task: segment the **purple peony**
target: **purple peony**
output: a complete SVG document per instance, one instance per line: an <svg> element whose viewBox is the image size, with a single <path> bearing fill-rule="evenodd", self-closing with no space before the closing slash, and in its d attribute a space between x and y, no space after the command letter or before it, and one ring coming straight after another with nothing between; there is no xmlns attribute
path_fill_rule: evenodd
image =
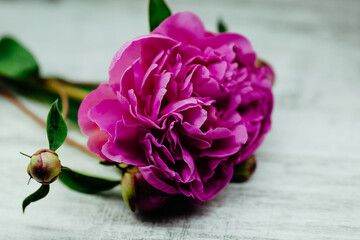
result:
<svg viewBox="0 0 360 240"><path fill-rule="evenodd" d="M273 105L271 88L274 78L273 70L267 65L259 61L249 41L241 35L230 33L214 34L206 31L202 23L197 16L189 12L181 12L168 18L150 34L138 37L124 44L112 60L109 75L109 83L102 84L85 98L79 110L79 124L83 133L89 137L88 148L108 161L120 162L137 166L144 179L153 187L167 194L183 194L196 203L211 199L228 184L233 174L233 166L250 156L257 148L270 128L270 117Z"/></svg>

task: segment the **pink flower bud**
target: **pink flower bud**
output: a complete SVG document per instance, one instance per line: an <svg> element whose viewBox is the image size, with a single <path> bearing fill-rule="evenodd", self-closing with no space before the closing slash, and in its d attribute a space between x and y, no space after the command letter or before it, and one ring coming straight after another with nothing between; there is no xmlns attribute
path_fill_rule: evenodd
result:
<svg viewBox="0 0 360 240"><path fill-rule="evenodd" d="M40 150L39 150L31 156L30 165L29 163L27 171L30 176L40 183L45 184L49 184L55 181L59 176L61 172L61 163L59 159L57 154L53 151L46 149L42 149Z"/></svg>
<svg viewBox="0 0 360 240"><path fill-rule="evenodd" d="M170 195L164 193L156 189L146 182L142 175L137 169L135 170L132 169L125 173L121 182L122 192L123 199L129 208L133 211L137 208L146 211L154 211L159 209L164 206L166 202L170 199Z"/></svg>

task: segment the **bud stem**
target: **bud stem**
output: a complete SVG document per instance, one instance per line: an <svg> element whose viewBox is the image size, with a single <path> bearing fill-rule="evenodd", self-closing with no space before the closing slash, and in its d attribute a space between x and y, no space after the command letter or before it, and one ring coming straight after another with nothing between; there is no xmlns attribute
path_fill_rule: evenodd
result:
<svg viewBox="0 0 360 240"><path fill-rule="evenodd" d="M31 158L32 157L22 152L19 153L27 157Z"/></svg>
<svg viewBox="0 0 360 240"><path fill-rule="evenodd" d="M29 185L30 182L32 178L30 175L27 185Z"/></svg>

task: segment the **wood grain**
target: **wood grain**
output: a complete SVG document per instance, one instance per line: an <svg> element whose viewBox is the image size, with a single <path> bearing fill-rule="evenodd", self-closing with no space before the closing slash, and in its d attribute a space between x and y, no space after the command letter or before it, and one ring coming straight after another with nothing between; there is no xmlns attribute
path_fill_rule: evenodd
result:
<svg viewBox="0 0 360 240"><path fill-rule="evenodd" d="M215 30L217 17L222 17L232 31L244 34L250 39L259 55L273 64L277 77L274 90L276 103L272 130L257 153L258 169L250 181L243 184L231 184L214 199L197 208L187 208L181 204L154 215L141 213L131 213L122 202L119 189L97 196L82 194L71 191L58 182L54 183L47 198L30 205L23 216L20 202L39 187L34 181L28 187L26 169L28 161L18 151L30 154L47 145L45 131L4 99L0 97L0 181L1 185L0 210L0 239L160 239L250 239L254 240L273 239L293 240L314 239L321 240L360 239L360 35L360 1L353 0L305 1L270 0L240 1L231 0L183 1L167 0L168 4L173 11L190 10L198 14L204 21L208 29ZM0 1L0 35L11 34L31 49L41 64L41 71L46 74L55 74L78 80L106 81L109 62L116 51L124 42L138 35L148 33L146 1L58 1ZM115 178L116 172L98 165L96 161L73 149L68 145L58 151L64 165ZM28 107L45 118L49 107L22 99ZM87 139L73 131L70 136L84 143Z"/></svg>

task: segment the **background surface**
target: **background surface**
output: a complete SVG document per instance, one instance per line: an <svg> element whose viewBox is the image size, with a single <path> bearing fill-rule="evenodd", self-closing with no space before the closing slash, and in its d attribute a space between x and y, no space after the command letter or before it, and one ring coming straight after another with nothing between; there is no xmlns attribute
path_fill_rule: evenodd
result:
<svg viewBox="0 0 360 240"><path fill-rule="evenodd" d="M118 189L99 196L92 196L71 191L59 182L53 184L49 195L39 202L31 204L24 216L21 211L21 201L40 186L34 181L26 185L28 178L26 171L28 160L17 152L21 151L30 154L47 145L45 131L2 97L0 97L0 239L285 239L359 239L360 233L360 16L360 1L342 0L299 1L279 0L225 0L221 1L167 0L173 12L189 10L199 15L209 30L215 31L216 21L220 16L228 24L229 30L249 37L258 55L273 64L277 77L274 89L276 104L273 116L273 129L257 152L258 169L249 182L242 184L231 184L212 200L195 209L178 209L153 216L148 214L130 212L122 201ZM87 1L0 1L0 35L13 35L32 51L40 63L43 75L54 74L80 81L106 81L109 63L117 50L125 41L148 32L147 13L147 1ZM63 164L70 167L105 176L116 177L112 169L99 166L98 162L67 145L58 150ZM46 116L49 107L22 99L25 104L40 116ZM86 139L76 132L71 132L71 136L85 144Z"/></svg>

